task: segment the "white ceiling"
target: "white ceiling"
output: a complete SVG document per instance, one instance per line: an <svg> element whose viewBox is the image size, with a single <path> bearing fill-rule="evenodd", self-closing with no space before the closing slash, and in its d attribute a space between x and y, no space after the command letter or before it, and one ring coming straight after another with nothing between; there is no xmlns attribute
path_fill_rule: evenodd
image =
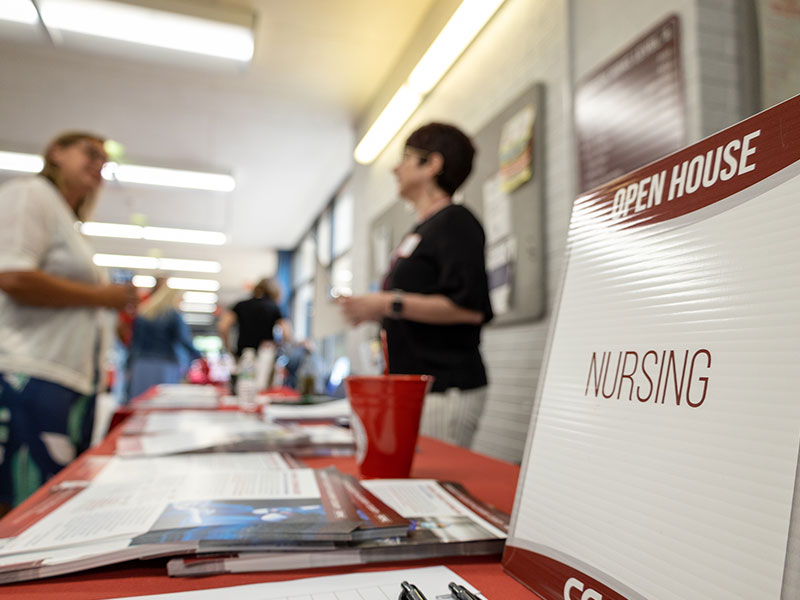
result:
<svg viewBox="0 0 800 600"><path fill-rule="evenodd" d="M55 133L68 129L89 129L123 143L127 162L232 173L238 185L232 193L199 192L140 186L107 185L94 220L129 223L133 214L145 214L148 225L224 231L230 241L224 248L93 238L98 252L137 254L156 252L171 258L212 258L223 263L222 296L240 295L245 286L276 267L273 249L292 248L353 167L354 125L403 51L434 0L195 0L195 5L252 10L256 15L256 48L253 63L244 69L216 60L166 52L158 53L131 45L86 38L64 38L62 44L54 47L40 28L7 23L0 26L0 150L38 152ZM165 0L157 5L167 10L172 3Z"/></svg>

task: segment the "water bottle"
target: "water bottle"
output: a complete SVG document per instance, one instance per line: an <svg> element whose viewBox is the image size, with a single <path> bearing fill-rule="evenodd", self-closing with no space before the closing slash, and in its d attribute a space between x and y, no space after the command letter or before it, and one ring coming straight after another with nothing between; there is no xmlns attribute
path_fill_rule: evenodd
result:
<svg viewBox="0 0 800 600"><path fill-rule="evenodd" d="M239 404L254 404L257 395L256 380L255 348L245 348L239 360L237 367L237 372L236 393Z"/></svg>

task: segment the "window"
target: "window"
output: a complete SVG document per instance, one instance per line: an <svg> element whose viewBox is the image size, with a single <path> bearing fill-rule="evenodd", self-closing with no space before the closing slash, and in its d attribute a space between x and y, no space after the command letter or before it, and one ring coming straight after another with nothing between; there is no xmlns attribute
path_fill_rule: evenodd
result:
<svg viewBox="0 0 800 600"><path fill-rule="evenodd" d="M317 257L321 265L325 267L329 266L331 261L332 239L331 230L332 226L331 213L331 209L326 209L321 215L317 224L316 233Z"/></svg>
<svg viewBox="0 0 800 600"><path fill-rule="evenodd" d="M349 252L337 258L332 264L331 271L331 278L332 292L336 295L352 295L352 281L353 279L351 254Z"/></svg>
<svg viewBox="0 0 800 600"><path fill-rule="evenodd" d="M334 258L346 252L352 247L353 241L353 217L354 203L352 195L346 190L336 198L333 204L333 256Z"/></svg>
<svg viewBox="0 0 800 600"><path fill-rule="evenodd" d="M293 263L293 286L296 287L313 279L316 263L316 252L314 239L309 231L295 252Z"/></svg>

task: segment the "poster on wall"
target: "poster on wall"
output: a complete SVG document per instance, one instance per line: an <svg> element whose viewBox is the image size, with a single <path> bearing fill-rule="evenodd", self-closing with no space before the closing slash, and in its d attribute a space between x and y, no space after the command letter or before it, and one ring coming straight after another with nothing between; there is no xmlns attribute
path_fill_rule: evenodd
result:
<svg viewBox="0 0 800 600"><path fill-rule="evenodd" d="M532 178L533 128L535 116L535 108L532 103L525 106L504 123L501 132L499 148L499 155L501 182L502 190L507 193L511 192Z"/></svg>
<svg viewBox="0 0 800 600"><path fill-rule="evenodd" d="M759 37L761 45L760 59L762 80L762 106L769 107L792 96L800 91L800 0L758 0L759 18Z"/></svg>
<svg viewBox="0 0 800 600"><path fill-rule="evenodd" d="M800 442L800 343L800 236L800 100L798 96L700 142L578 197L573 208L564 278L525 451L509 537L503 560L505 569L546 600L684 600L688 598L795 600L800 597L800 496L797 477Z"/></svg>
<svg viewBox="0 0 800 600"><path fill-rule="evenodd" d="M673 15L657 25L631 45L577 84L575 94L574 111L579 163L580 191L588 190L677 150L685 144L686 115L680 56L679 20L677 15Z"/></svg>

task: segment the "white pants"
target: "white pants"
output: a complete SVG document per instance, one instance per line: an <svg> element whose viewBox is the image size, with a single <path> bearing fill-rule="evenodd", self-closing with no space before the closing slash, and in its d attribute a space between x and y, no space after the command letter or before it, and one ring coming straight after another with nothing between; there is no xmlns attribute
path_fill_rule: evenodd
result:
<svg viewBox="0 0 800 600"><path fill-rule="evenodd" d="M420 433L452 444L468 448L470 447L487 399L487 386L474 389L464 390L451 388L442 393L429 393L425 398L421 420Z"/></svg>

